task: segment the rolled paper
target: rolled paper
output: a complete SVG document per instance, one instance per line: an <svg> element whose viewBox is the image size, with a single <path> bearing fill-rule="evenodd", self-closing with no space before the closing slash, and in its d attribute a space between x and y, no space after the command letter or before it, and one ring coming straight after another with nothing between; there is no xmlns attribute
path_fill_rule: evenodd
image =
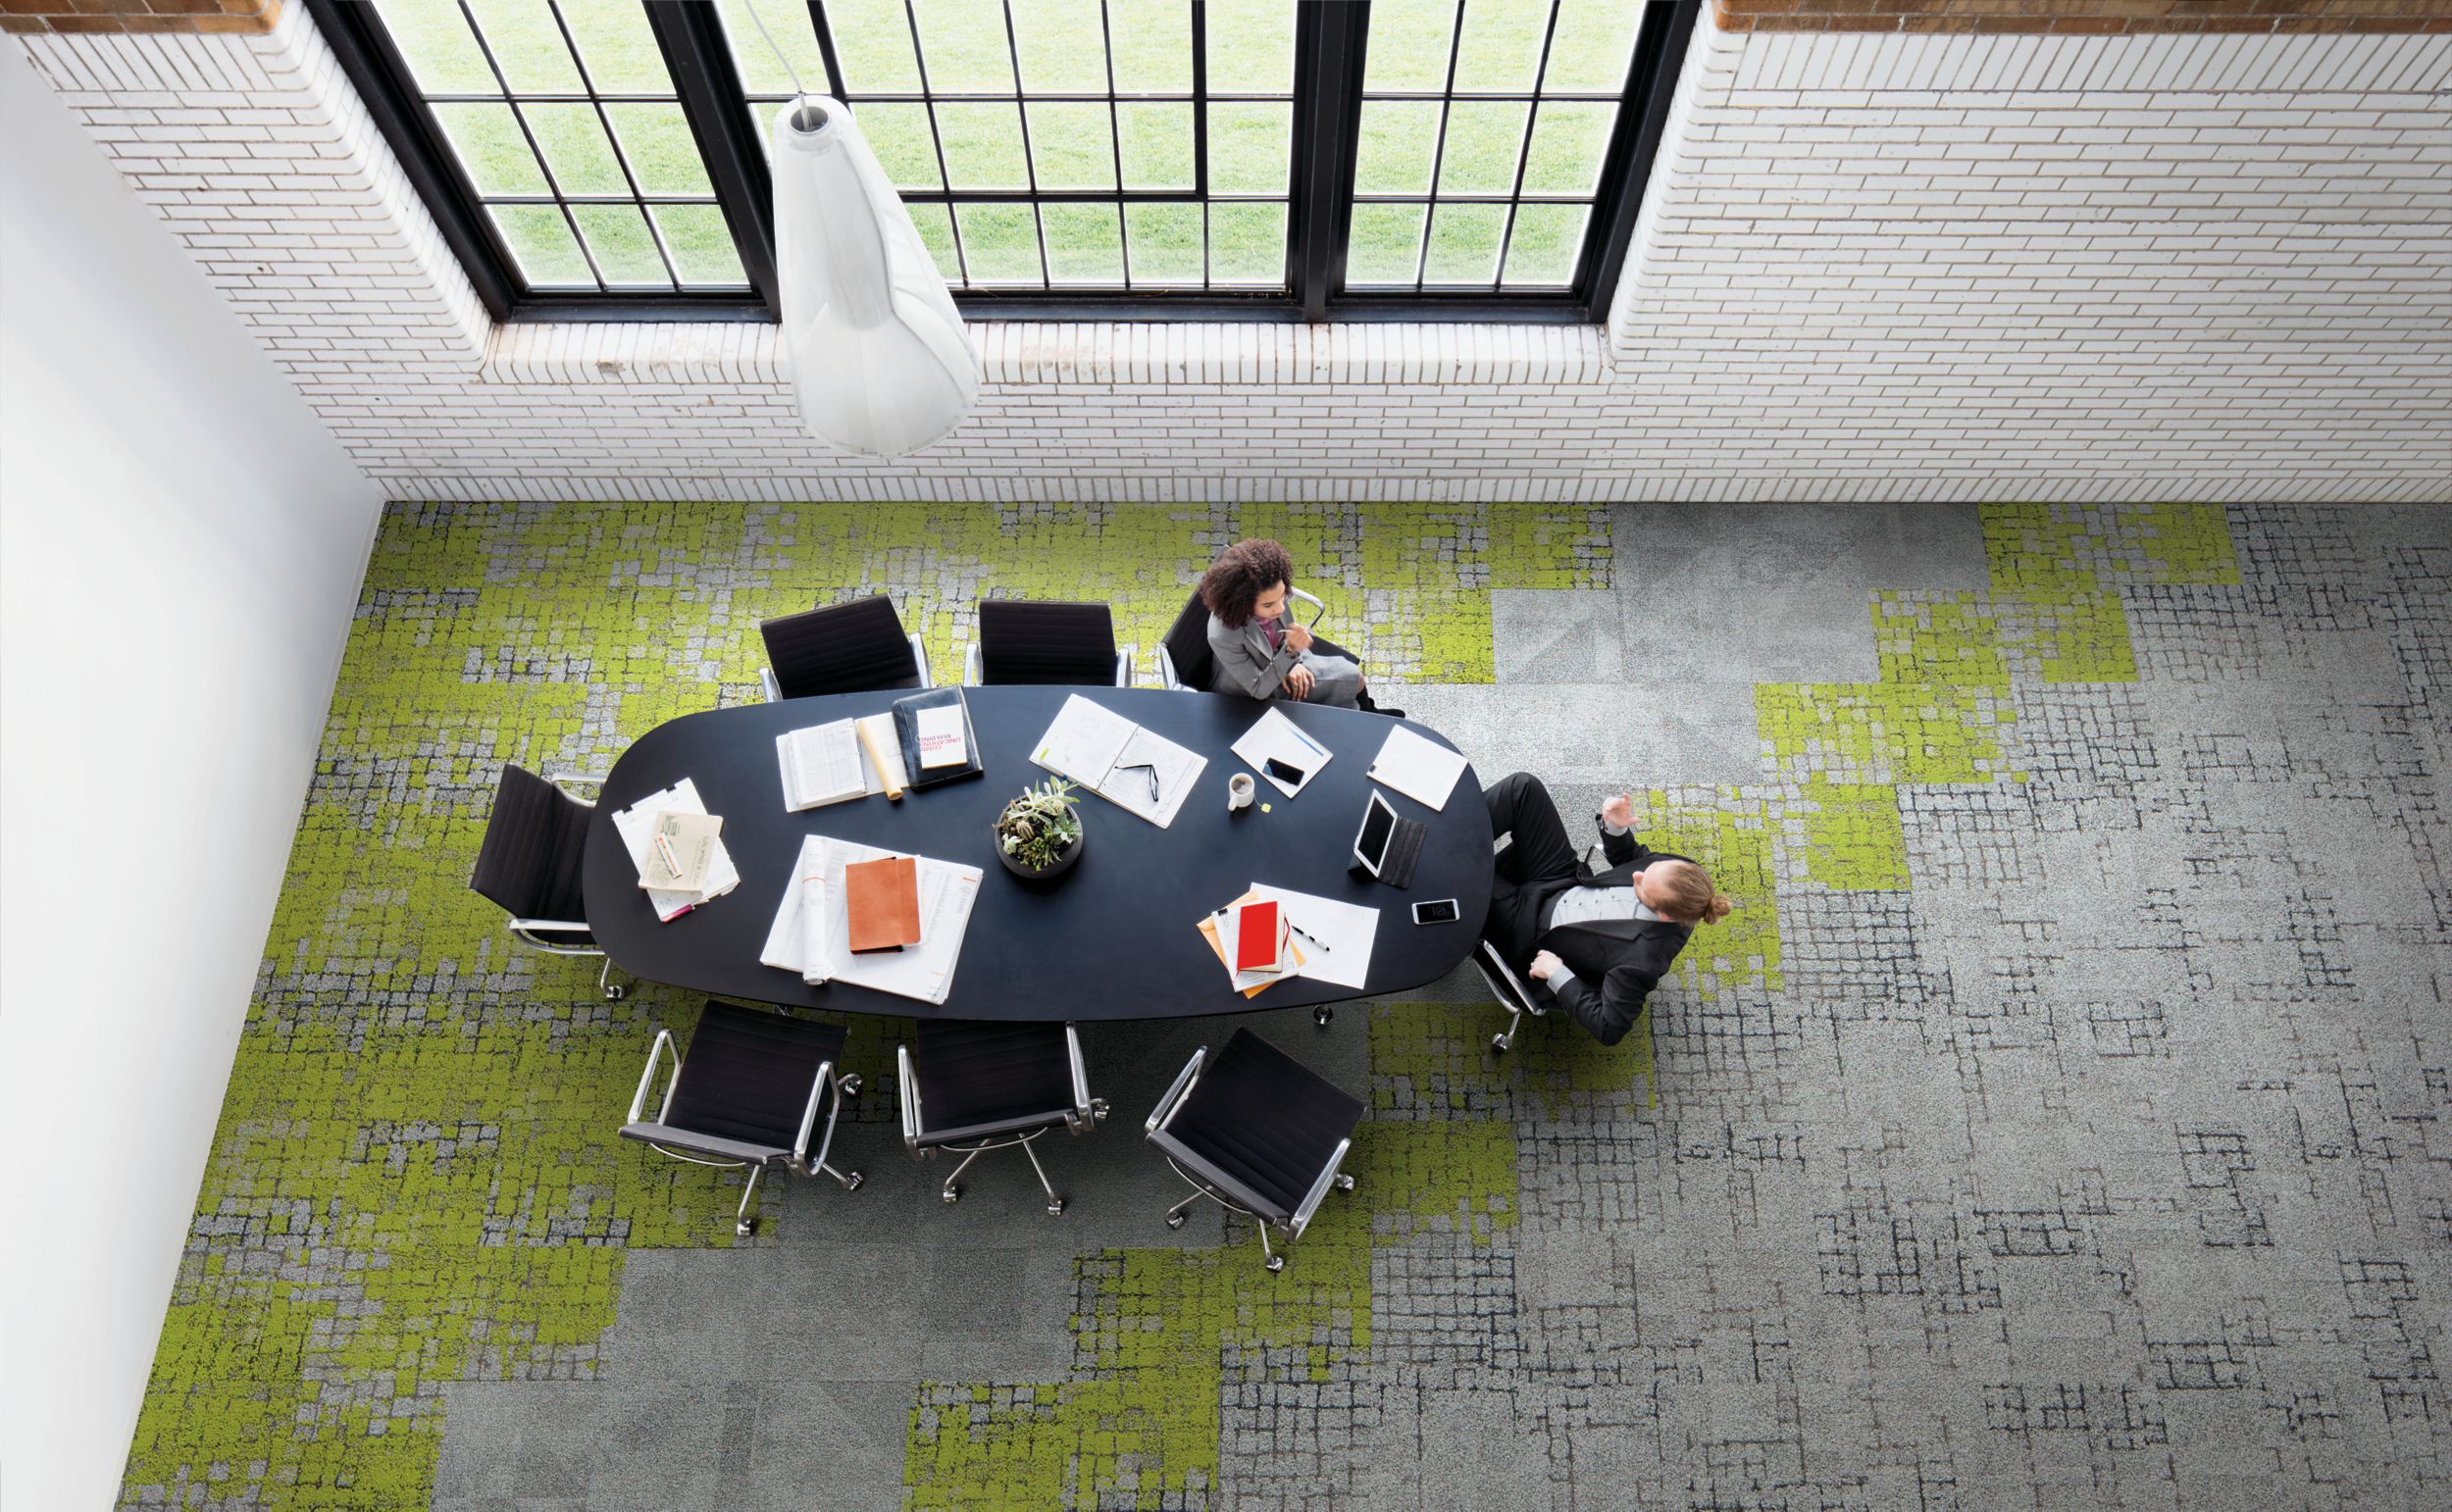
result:
<svg viewBox="0 0 2452 1512"><path fill-rule="evenodd" d="M890 762L884 749L880 744L875 731L867 721L854 721L855 731L873 768L879 774L885 795L892 801L898 801L903 794L902 786L894 781L894 774L899 765L898 752L895 760Z"/></svg>

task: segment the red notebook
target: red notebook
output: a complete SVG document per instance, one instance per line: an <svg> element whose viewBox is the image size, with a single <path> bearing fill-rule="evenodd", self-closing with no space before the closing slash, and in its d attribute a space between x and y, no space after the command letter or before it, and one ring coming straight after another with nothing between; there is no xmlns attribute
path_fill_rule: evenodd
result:
<svg viewBox="0 0 2452 1512"><path fill-rule="evenodd" d="M1238 910L1237 921L1235 970L1238 974L1254 971L1273 971L1279 968L1283 932L1279 903L1271 900L1247 903Z"/></svg>

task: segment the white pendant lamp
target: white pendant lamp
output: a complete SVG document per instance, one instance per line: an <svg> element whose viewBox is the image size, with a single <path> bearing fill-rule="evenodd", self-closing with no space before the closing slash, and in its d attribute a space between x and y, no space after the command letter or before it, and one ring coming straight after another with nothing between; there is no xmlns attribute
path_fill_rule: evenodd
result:
<svg viewBox="0 0 2452 1512"><path fill-rule="evenodd" d="M875 457L897 457L926 446L957 428L977 399L979 361L952 299L907 211L843 104L825 96L803 96L781 109L774 121L772 162L783 349L803 420L817 437L843 450Z"/></svg>

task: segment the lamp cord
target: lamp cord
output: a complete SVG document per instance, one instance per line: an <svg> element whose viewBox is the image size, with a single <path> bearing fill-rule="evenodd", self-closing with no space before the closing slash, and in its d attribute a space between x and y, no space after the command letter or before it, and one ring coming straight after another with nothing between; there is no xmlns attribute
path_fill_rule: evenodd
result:
<svg viewBox="0 0 2452 1512"><path fill-rule="evenodd" d="M744 6L759 30L792 81L797 103L805 106L808 96L788 57L776 42L759 13L758 0L745 0Z"/></svg>

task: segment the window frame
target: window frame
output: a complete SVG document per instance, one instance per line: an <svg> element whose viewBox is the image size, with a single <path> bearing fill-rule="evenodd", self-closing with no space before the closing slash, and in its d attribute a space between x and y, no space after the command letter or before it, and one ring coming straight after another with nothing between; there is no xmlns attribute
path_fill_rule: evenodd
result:
<svg viewBox="0 0 2452 1512"><path fill-rule="evenodd" d="M1591 324L1604 318L1616 286L1702 0L1646 0L1573 285L1558 291L1342 289L1352 223L1370 7L1366 0L1297 0L1292 157L1288 208L1286 289L1240 291L955 289L956 308L972 320L1349 322L1423 321ZM500 322L769 321L779 317L770 176L758 136L760 127L733 62L716 6L694 0L641 0L752 291L598 292L526 288L513 258L378 15L360 0L305 0L306 7L485 307ZM821 3L810 4L811 24L837 70Z"/></svg>

